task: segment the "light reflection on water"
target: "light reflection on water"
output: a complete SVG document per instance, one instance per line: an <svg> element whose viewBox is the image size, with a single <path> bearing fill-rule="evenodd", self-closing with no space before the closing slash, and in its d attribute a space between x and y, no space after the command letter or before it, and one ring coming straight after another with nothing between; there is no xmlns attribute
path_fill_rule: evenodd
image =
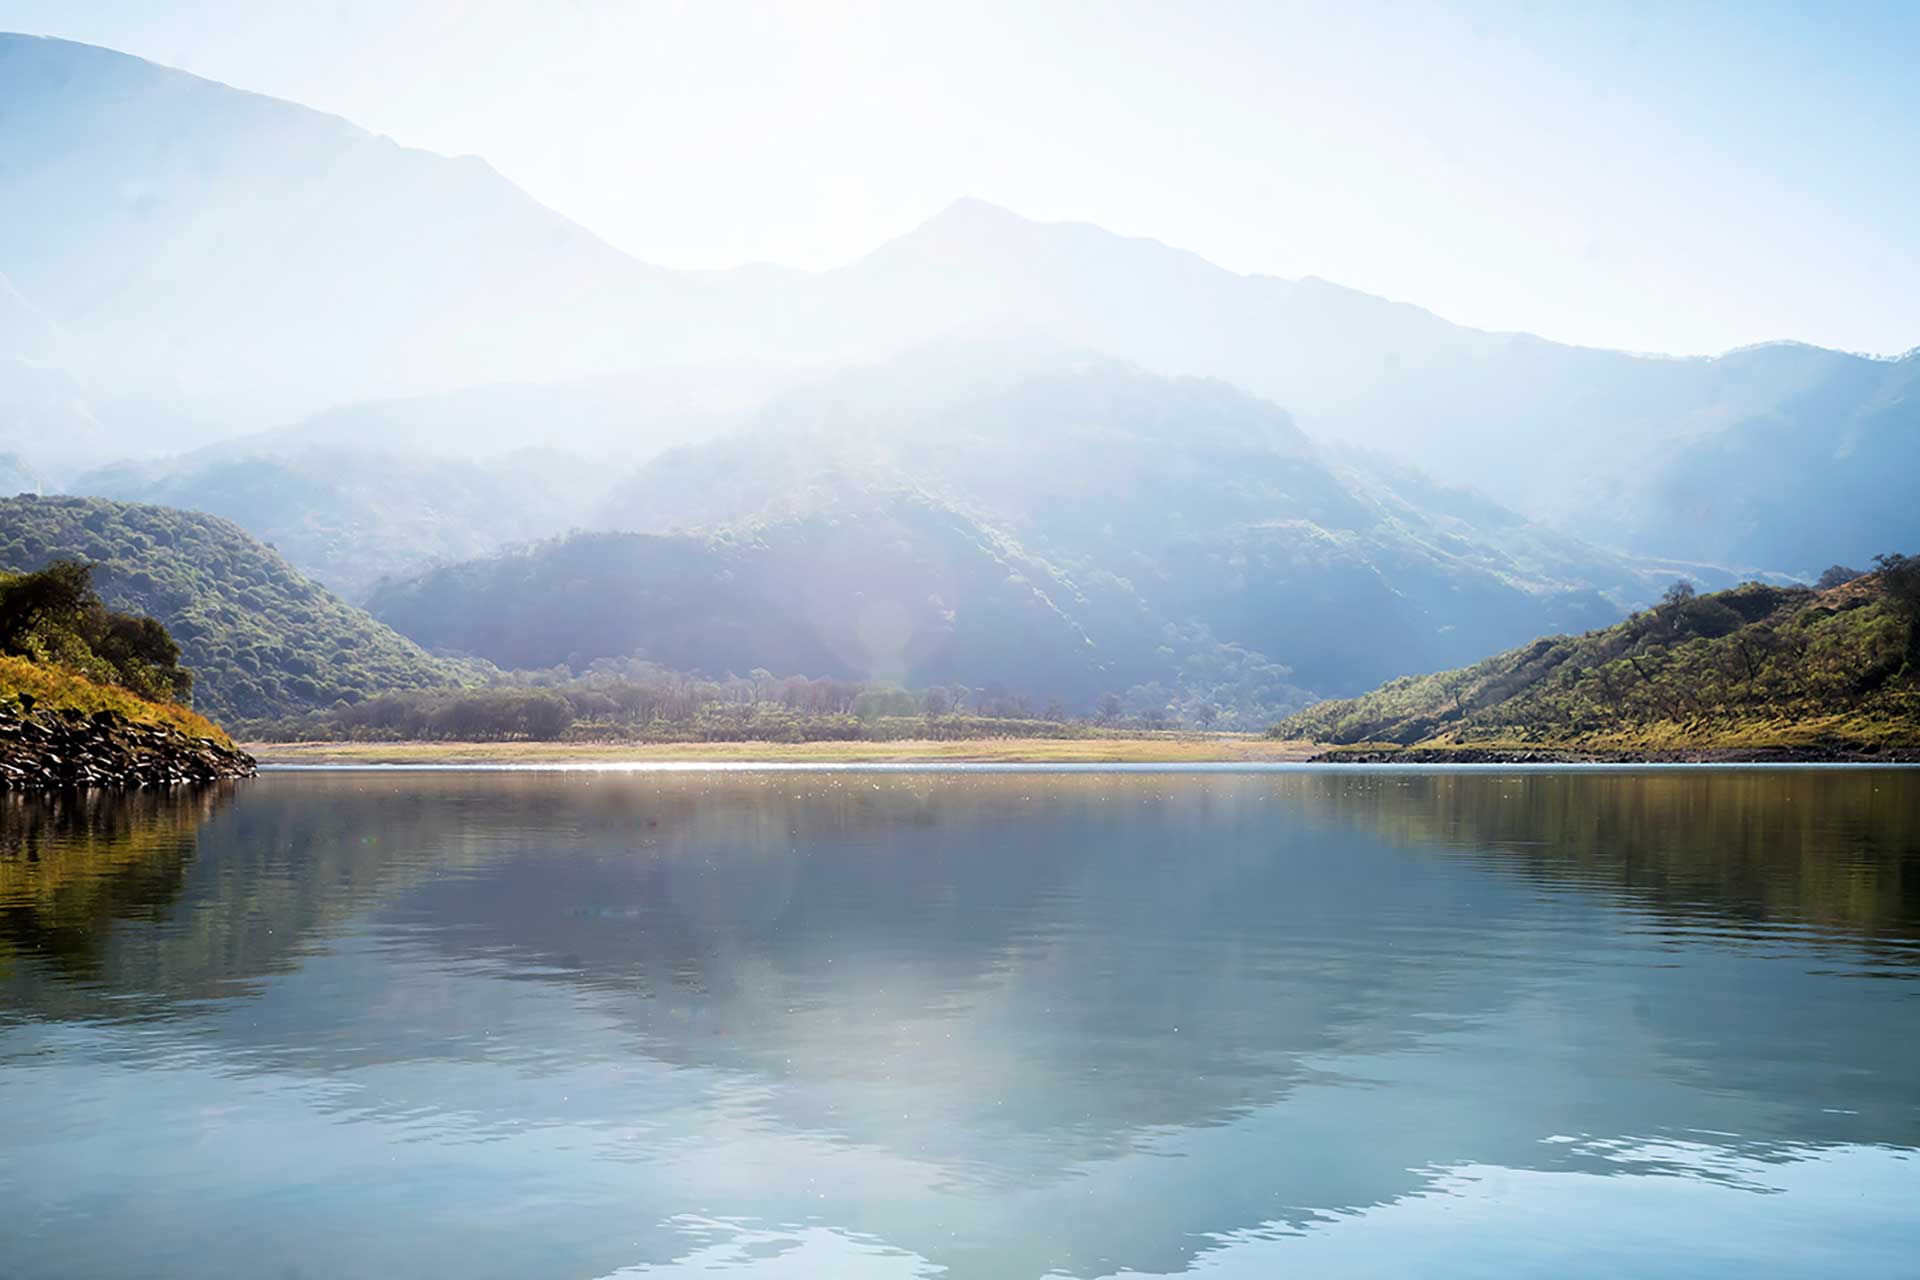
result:
<svg viewBox="0 0 1920 1280"><path fill-rule="evenodd" d="M215 793L58 806L8 799L0 836L0 1275L591 1276L729 1270L759 1275L1582 1274L1908 1274L1920 1240L1920 1077L1920 774L1898 771L915 771L288 772Z"/></svg>

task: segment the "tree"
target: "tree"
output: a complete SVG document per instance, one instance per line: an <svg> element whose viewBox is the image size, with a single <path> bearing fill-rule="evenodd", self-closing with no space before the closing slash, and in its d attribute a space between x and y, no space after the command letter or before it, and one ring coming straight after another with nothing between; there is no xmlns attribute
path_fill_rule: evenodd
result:
<svg viewBox="0 0 1920 1280"><path fill-rule="evenodd" d="M1835 564L1826 569L1815 582L1816 589L1825 590L1842 585L1863 576L1862 571L1839 564Z"/></svg>
<svg viewBox="0 0 1920 1280"><path fill-rule="evenodd" d="M1906 649L1909 666L1920 662L1920 557L1894 553L1875 556L1875 563L1890 609L1906 626Z"/></svg>
<svg viewBox="0 0 1920 1280"><path fill-rule="evenodd" d="M0 587L0 648L10 653L23 653L29 634L50 626L71 630L88 606L97 604L89 565L71 560L56 560L40 571L16 576Z"/></svg>
<svg viewBox="0 0 1920 1280"><path fill-rule="evenodd" d="M178 665L180 648L160 622L152 618L119 613L107 609L94 590L91 565L74 560L56 560L38 572L0 577L0 652L69 667L98 682L116 685L152 700L187 699L192 687L192 675Z"/></svg>
<svg viewBox="0 0 1920 1280"><path fill-rule="evenodd" d="M1895 611L1909 618L1920 613L1920 557L1893 553L1875 556L1876 570L1882 580L1882 584Z"/></svg>
<svg viewBox="0 0 1920 1280"><path fill-rule="evenodd" d="M1694 585L1687 579L1676 579L1662 595L1662 604L1668 606L1677 606L1686 604L1695 598L1696 592Z"/></svg>

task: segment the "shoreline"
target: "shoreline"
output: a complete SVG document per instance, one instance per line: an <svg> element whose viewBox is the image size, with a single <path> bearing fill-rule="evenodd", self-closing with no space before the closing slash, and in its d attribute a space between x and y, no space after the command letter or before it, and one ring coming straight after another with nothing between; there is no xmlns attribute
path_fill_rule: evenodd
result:
<svg viewBox="0 0 1920 1280"><path fill-rule="evenodd" d="M247 743L244 748L262 765L598 766L603 765L901 764L1170 765L1207 764L1440 765L1541 765L1920 764L1920 747L1867 751L1837 747L1780 747L1671 749L1640 751L1505 747L1332 747L1323 743L1269 739L1247 735L1170 735L1150 737L778 742L456 742L452 741Z"/></svg>
<svg viewBox="0 0 1920 1280"><path fill-rule="evenodd" d="M194 736L171 724L133 720L115 710L102 708L89 713L74 707L0 710L0 792L65 790L79 788L131 788L199 783L254 776L257 762L247 753L212 737Z"/></svg>
<svg viewBox="0 0 1920 1280"><path fill-rule="evenodd" d="M795 743L756 741L655 743L641 742L356 742L248 743L246 748L262 765L325 764L555 765L749 763L892 764L990 763L1052 764L1305 763L1319 748L1317 744L1274 740L1252 735L1169 735L1158 737L969 739L960 740L822 741Z"/></svg>

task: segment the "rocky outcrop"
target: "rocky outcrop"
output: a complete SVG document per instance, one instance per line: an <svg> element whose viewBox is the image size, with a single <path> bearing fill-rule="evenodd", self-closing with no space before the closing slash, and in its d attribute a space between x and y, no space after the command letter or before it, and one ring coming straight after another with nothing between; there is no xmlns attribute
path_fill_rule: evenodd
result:
<svg viewBox="0 0 1920 1280"><path fill-rule="evenodd" d="M0 790L76 787L131 787L203 782L255 775L255 761L249 754L209 738L194 737L170 726L134 722L111 710L89 714L73 709L30 709L0 708Z"/></svg>

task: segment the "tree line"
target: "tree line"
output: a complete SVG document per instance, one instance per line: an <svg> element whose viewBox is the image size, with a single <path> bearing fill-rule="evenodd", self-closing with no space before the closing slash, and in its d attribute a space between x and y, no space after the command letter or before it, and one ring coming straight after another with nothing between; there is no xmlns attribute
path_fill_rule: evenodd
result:
<svg viewBox="0 0 1920 1280"><path fill-rule="evenodd" d="M1028 736L1051 737L1170 728L1171 719L1153 710L1127 715L1117 695L1104 699L1097 714L1078 718L1058 699L951 683L912 691L896 685L755 671L746 676L710 678L677 672L640 660L601 663L581 677L561 669L517 673L492 684L393 691L297 716L247 723L246 734L267 740L492 741L614 738L665 741L797 741Z"/></svg>

